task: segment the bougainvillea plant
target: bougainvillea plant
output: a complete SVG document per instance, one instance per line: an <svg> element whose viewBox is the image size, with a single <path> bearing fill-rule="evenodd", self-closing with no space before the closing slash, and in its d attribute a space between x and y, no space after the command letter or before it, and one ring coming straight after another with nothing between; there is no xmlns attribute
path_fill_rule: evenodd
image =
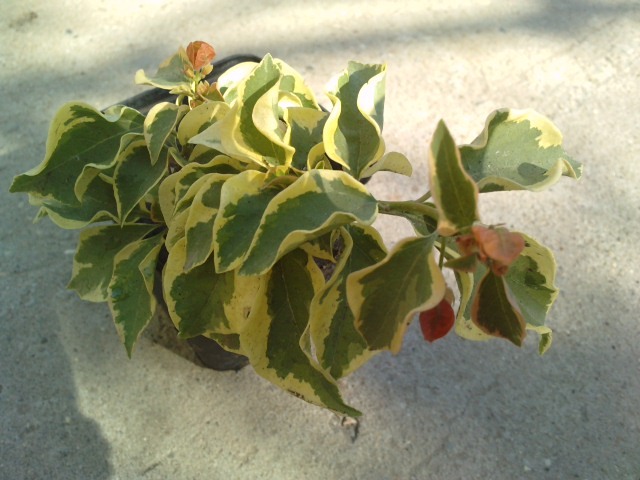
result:
<svg viewBox="0 0 640 480"><path fill-rule="evenodd" d="M479 194L512 190L540 191L554 184L562 175L578 179L582 167L562 149L562 135L549 119L533 111L502 109L492 113L474 143L458 146L442 120L437 126L428 151L429 185L421 199L391 202L374 198L362 181L383 170L411 176L412 165L402 153L388 152L382 137L386 66L352 62L328 84L329 110L322 108L298 71L267 54L259 63L244 62L224 72L213 85L206 81L215 52L206 42L194 42L165 61L152 77L139 70L135 81L175 93L177 101L156 103L146 115L123 105L102 111L79 101L64 105L53 119L42 164L15 178L10 191L28 193L31 203L39 207L38 219L47 216L62 228L81 229L70 285L85 301L107 302L128 355L158 307L153 284L161 282L162 299L182 339L204 334L227 350L246 356L258 374L304 400L350 416L360 414L342 400L337 382L383 350L399 352L409 324L418 313L424 337L431 342L453 330L466 339L503 338L520 347L528 330L539 333L539 350L542 354L551 344L551 331L544 322L556 295L554 259L550 250L526 234L482 223L477 209ZM372 224L379 214L402 216L411 222L416 236L401 240L389 250ZM442 269L451 269L456 284L447 286Z"/></svg>

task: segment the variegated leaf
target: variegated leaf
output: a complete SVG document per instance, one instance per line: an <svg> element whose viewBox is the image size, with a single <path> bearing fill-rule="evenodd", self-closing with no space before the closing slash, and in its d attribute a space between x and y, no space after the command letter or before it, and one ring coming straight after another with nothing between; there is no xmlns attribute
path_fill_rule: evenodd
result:
<svg viewBox="0 0 640 480"><path fill-rule="evenodd" d="M192 79L186 75L186 71L192 67L184 48L180 48L178 52L161 63L155 75L148 77L142 68L136 72L135 79L135 83L140 84L149 85L170 91L176 94L185 94L189 92Z"/></svg>
<svg viewBox="0 0 640 480"><path fill-rule="evenodd" d="M111 225L88 228L80 233L78 246L73 263L72 278L67 288L74 290L84 300L95 302L106 302L108 298L108 286L111 280L114 266L114 259L117 253L129 244L141 239L153 231L156 227L152 225L126 224L122 226Z"/></svg>
<svg viewBox="0 0 640 480"><path fill-rule="evenodd" d="M376 172L384 171L401 174L410 178L413 172L412 165L405 155L398 152L390 152L385 154L382 158L363 171L362 177L367 178L373 176Z"/></svg>
<svg viewBox="0 0 640 480"><path fill-rule="evenodd" d="M164 297L171 317L182 338L189 338L197 335L228 334L238 333L242 330L253 305L260 282L259 277L239 277L232 271L216 274L213 262L208 261L194 267L188 271L184 271L183 266L187 258L186 240L181 238L169 253L167 263L163 272L163 281Z"/></svg>
<svg viewBox="0 0 640 480"><path fill-rule="evenodd" d="M568 156L562 147L562 134L550 120L533 110L514 110L504 109L493 112L488 118L483 132L469 145L462 145L460 149L463 166L478 185L481 192L487 192L507 190L528 190L537 191L545 189L557 182L562 175L578 179L582 172L582 165Z"/></svg>
<svg viewBox="0 0 640 480"><path fill-rule="evenodd" d="M173 103L162 102L153 106L147 115L144 121L144 136L149 152L152 165L156 163L167 140L175 128L177 123L182 115L186 114L187 106L178 106Z"/></svg>
<svg viewBox="0 0 640 480"><path fill-rule="evenodd" d="M277 106L281 73L271 56L267 55L238 86L238 96L227 115L213 127L220 128L223 153L233 157L244 159L248 162L253 162L266 168L290 165L295 150L287 142L288 129L285 123L280 120Z"/></svg>
<svg viewBox="0 0 640 480"><path fill-rule="evenodd" d="M312 170L304 174L288 187L273 198L266 209L252 243L239 271L242 275L252 275L264 273L281 257L304 243L340 226L354 222L365 224L371 224L377 216L377 202L362 184L343 171Z"/></svg>
<svg viewBox="0 0 640 480"><path fill-rule="evenodd" d="M117 207L112 182L107 178L96 175L87 186L87 190L81 201L77 201L73 204L61 203L54 200L44 200L30 196L30 202L41 207L38 217L47 216L58 226L65 229L80 229L91 223L102 221L118 221Z"/></svg>
<svg viewBox="0 0 640 480"><path fill-rule="evenodd" d="M151 161L147 145L142 135L129 136L129 142L122 147L118 154L118 162L114 174L114 188L118 209L118 214L121 224L125 223L130 213L135 207L161 180L167 172L167 157L163 156L154 165Z"/></svg>
<svg viewBox="0 0 640 480"><path fill-rule="evenodd" d="M431 189L433 200L439 213L438 232L444 236L450 236L472 225L479 217L477 205L478 190L473 180L463 169L458 148L455 144L444 122L440 121L432 138L429 155L429 170Z"/></svg>
<svg viewBox="0 0 640 480"><path fill-rule="evenodd" d="M405 332L415 313L435 307L444 296L445 290L444 278L434 259L433 247L435 235L427 237L409 238L398 243L384 260L376 264L351 274L347 281L347 298L356 320L356 326L365 339L370 349L375 350L387 349L397 354L400 350Z"/></svg>
<svg viewBox="0 0 640 480"><path fill-rule="evenodd" d="M238 86L251 74L258 64L255 62L242 62L230 68L221 74L216 82L219 90L222 94L226 103L230 105L237 99L238 93Z"/></svg>
<svg viewBox="0 0 640 480"><path fill-rule="evenodd" d="M386 67L382 65L368 65L355 62L349 62L347 69L330 82L328 95L333 104L333 108L325 124L323 135L326 152L331 159L341 164L356 178L362 178L364 171L384 154L384 143L380 136L383 124L385 76Z"/></svg>
<svg viewBox="0 0 640 480"><path fill-rule="evenodd" d="M213 102L206 102L198 106L187 113L181 121L177 131L177 138L181 145L187 145L191 139L204 132L212 125L216 123L228 113L230 106L223 102ZM215 140L219 143L219 139Z"/></svg>
<svg viewBox="0 0 640 480"><path fill-rule="evenodd" d="M237 173L240 166L239 162L224 155L219 155L205 163L195 162L189 163L183 168L165 178L160 185L159 190L159 200L165 222L169 225L178 207L183 202L185 196L194 183L207 174L218 173L224 174Z"/></svg>
<svg viewBox="0 0 640 480"><path fill-rule="evenodd" d="M306 83L301 75L297 71L280 59L273 60L278 67L282 75L279 88L280 92L278 103L282 107L286 108L295 107L301 107L315 109L320 111L317 101L313 92ZM291 99L288 103L285 99Z"/></svg>
<svg viewBox="0 0 640 480"><path fill-rule="evenodd" d="M221 191L219 211L214 222L214 255L216 271L223 272L233 269L240 265L247 252L269 202L277 195L278 190L264 187L268 174L252 170L248 170L237 175L225 182Z"/></svg>
<svg viewBox="0 0 640 480"><path fill-rule="evenodd" d="M292 166L299 170L303 170L307 164L307 162L311 149L322 142L322 133L328 114L320 110L309 108L288 108L285 113L284 120L289 126L291 130L290 143L295 149L295 153L292 162Z"/></svg>
<svg viewBox="0 0 640 480"><path fill-rule="evenodd" d="M82 103L67 103L57 112L51 124L47 140L45 158L40 165L15 178L10 188L11 192L28 192L35 200L78 208L82 195L78 196L73 188L85 169L93 169L90 179L85 183L82 193L88 190L88 185L97 175L97 171L111 168L114 164L122 136L130 132L137 133L142 132L143 116L135 110L125 107L113 107L104 114L89 105Z"/></svg>
<svg viewBox="0 0 640 480"><path fill-rule="evenodd" d="M346 415L357 416L360 412L344 404L335 381L320 369L300 345L304 338L309 320L309 304L323 282L322 275L313 262L312 258L301 250L295 250L284 257L264 276L261 287L256 296L256 303L250 314L246 328L241 333L241 347L257 373L286 391L309 402Z"/></svg>
<svg viewBox="0 0 640 480"><path fill-rule="evenodd" d="M493 337L483 332L480 328L475 325L471 319L471 300L476 292L478 283L486 271L483 266L478 264L474 273L467 272L455 271L455 275L460 295L460 300L456 317L455 330L458 335L468 340L479 341L489 340Z"/></svg>
<svg viewBox="0 0 640 480"><path fill-rule="evenodd" d="M509 268L507 274L503 277L513 299L526 322L526 329L535 331L541 335L539 349L541 354L545 352L551 344L551 330L545 325L546 317L557 296L558 292L555 282L556 265L551 251L532 238L520 232L516 232L525 238L525 247L519 257ZM479 283L486 274L487 268L478 263L475 273L455 272L461 294L461 300L456 322L456 333L465 338L472 340L485 340L493 338L479 329L472 321L472 304L470 300L476 296Z"/></svg>
<svg viewBox="0 0 640 480"><path fill-rule="evenodd" d="M188 217L185 225L186 247L187 252L184 267L185 271L203 263L208 259L213 250L213 224L220 205L221 190L224 183L232 175L214 174L209 174L203 177L204 181L194 197L190 207Z"/></svg>
<svg viewBox="0 0 640 480"><path fill-rule="evenodd" d="M371 358L376 352L369 349L365 340L355 326L355 319L347 300L347 279L350 274L378 263L384 259L387 252L379 233L372 227L357 225L350 225L340 229L343 248L330 280L317 292L310 307L310 334L319 363L332 377L337 379L345 376L354 371Z"/></svg>
<svg viewBox="0 0 640 480"><path fill-rule="evenodd" d="M487 271L483 278L479 280L471 308L471 318L474 324L486 334L508 340L517 346L521 346L526 335L526 324L516 300L511 293L503 276L496 275L491 269Z"/></svg>
<svg viewBox="0 0 640 480"><path fill-rule="evenodd" d="M115 255L113 274L108 289L108 303L114 319L117 330L129 356L131 356L134 345L142 332L150 322L155 312L157 302L153 293L153 289L156 263L164 239L162 233L155 236L131 242Z"/></svg>

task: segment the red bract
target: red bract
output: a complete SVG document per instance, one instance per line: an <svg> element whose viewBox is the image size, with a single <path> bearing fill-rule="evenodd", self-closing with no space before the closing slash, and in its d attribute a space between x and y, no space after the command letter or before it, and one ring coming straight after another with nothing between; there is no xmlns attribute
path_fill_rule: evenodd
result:
<svg viewBox="0 0 640 480"><path fill-rule="evenodd" d="M188 58L192 65L194 70L199 70L203 67L210 64L216 55L214 48L208 43L201 41L195 41L188 45L186 50Z"/></svg>
<svg viewBox="0 0 640 480"><path fill-rule="evenodd" d="M506 266L510 265L520 254L524 248L524 240L522 236L517 233L511 232L504 228L489 228L482 226L474 226L472 229L473 234L480 247L483 254L492 259L497 261Z"/></svg>
<svg viewBox="0 0 640 480"><path fill-rule="evenodd" d="M432 342L445 336L450 331L454 324L455 320L455 315L451 304L444 298L437 306L429 310L421 312L419 316L421 329L425 340Z"/></svg>

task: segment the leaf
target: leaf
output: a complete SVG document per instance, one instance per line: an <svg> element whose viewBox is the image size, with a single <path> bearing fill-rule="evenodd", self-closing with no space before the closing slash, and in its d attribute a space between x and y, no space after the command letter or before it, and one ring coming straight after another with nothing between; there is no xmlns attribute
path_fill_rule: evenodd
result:
<svg viewBox="0 0 640 480"><path fill-rule="evenodd" d="M208 261L194 267L188 271L184 271L183 266L187 258L186 240L181 238L169 252L166 266L163 272L163 281L164 297L171 317L182 338L188 338L199 335L228 334L238 333L242 329L251 310L260 281L259 277L238 277L233 271L217 274L212 261Z"/></svg>
<svg viewBox="0 0 640 480"><path fill-rule="evenodd" d="M34 199L30 194L30 202L42 207L39 216L49 216L54 223L63 229L80 229L93 222L106 221L118 221L117 207L112 184L97 175L87 186L87 190L81 201L77 201L73 204L58 203L54 200L48 200Z"/></svg>
<svg viewBox="0 0 640 480"><path fill-rule="evenodd" d="M131 212L136 206L160 181L168 171L167 158L165 157L153 164L150 159L146 143L142 135L129 136L129 142L124 145L118 153L118 162L114 174L114 190L117 204L120 223L124 224Z"/></svg>
<svg viewBox="0 0 640 480"><path fill-rule="evenodd" d="M508 190L523 190L540 191L556 183L562 175L577 179L582 174L582 165L570 157L562 147L562 135L554 124L547 118L532 110L516 110L502 109L494 112L488 117L484 130L471 144L460 146L460 152L463 166L478 185L480 192L486 192Z"/></svg>
<svg viewBox="0 0 640 480"><path fill-rule="evenodd" d="M79 296L84 300L95 302L106 302L108 298L108 286L111 280L114 266L114 259L117 253L129 244L141 239L153 231L156 227L152 225L128 224L123 226L112 225L93 227L85 230L80 233L77 251L74 257L72 275L68 288L76 291Z"/></svg>
<svg viewBox="0 0 640 480"><path fill-rule="evenodd" d="M472 320L485 334L506 339L518 346L522 346L526 333L525 321L514 298L505 282L504 277L495 275L490 269L479 282L473 303L471 313Z"/></svg>
<svg viewBox="0 0 640 480"><path fill-rule="evenodd" d="M214 241L213 237L214 231L213 226L220 204L221 189L225 181L229 179L232 175L214 174L209 174L202 178L205 180L198 190L191 204L185 226L186 246L187 252L184 267L185 271L203 263L208 259L214 249Z"/></svg>
<svg viewBox="0 0 640 480"><path fill-rule="evenodd" d="M350 174L358 179L362 178L364 171L384 154L384 143L380 135L383 126L384 94L386 69L385 65L368 65L349 61L347 69L340 75L333 79L329 87L328 95L333 104L333 108L325 124L323 138L326 152L331 159L343 165Z"/></svg>
<svg viewBox="0 0 640 480"><path fill-rule="evenodd" d="M239 166L237 161L224 155L217 155L206 163L201 163L195 162L189 163L182 169L170 175L163 180L159 187L159 200L165 222L169 225L179 206L182 208L189 205L193 195L185 205L184 197L194 184L196 182L204 176L213 173L237 173Z"/></svg>
<svg viewBox="0 0 640 480"><path fill-rule="evenodd" d="M383 260L387 252L379 233L372 227L357 225L348 225L340 229L341 234L340 238L344 245L334 272L330 279L316 294L310 306L310 334L320 366L336 379L343 377L354 371L371 358L376 352L369 350L366 342L355 326L355 319L347 300L347 279L350 274L375 264Z"/></svg>
<svg viewBox="0 0 640 480"><path fill-rule="evenodd" d="M472 225L479 217L477 206L478 190L473 180L464 170L461 163L459 151L444 122L440 121L432 139L429 155L429 170L431 189L433 200L439 213L438 232L444 236L450 236Z"/></svg>
<svg viewBox="0 0 640 480"><path fill-rule="evenodd" d="M555 284L556 263L552 253L549 249L527 235L520 233L525 241L525 247L518 259L512 264L504 278L506 283L517 302L528 326L535 327L541 327L545 325L546 317L558 294L558 290Z"/></svg>
<svg viewBox="0 0 640 480"><path fill-rule="evenodd" d="M241 346L257 373L281 388L306 401L346 415L357 416L361 413L346 405L342 399L335 381L322 371L300 346L309 321L309 305L316 292L323 283L322 275L308 255L300 250L295 250L278 261L264 277L260 288L256 294L256 304L250 314L246 328L241 333Z"/></svg>
<svg viewBox="0 0 640 480"><path fill-rule="evenodd" d="M180 48L178 52L162 62L154 76L147 76L145 72L141 69L136 72L135 79L135 83L149 85L169 91L175 94L185 94L189 93L192 79L185 73L191 69L191 63L184 48Z"/></svg>
<svg viewBox="0 0 640 480"><path fill-rule="evenodd" d="M257 67L258 63L251 61L249 62L242 62L233 66L221 74L216 82L218 87L224 98L225 102L230 105L237 99L238 91L238 87L252 72Z"/></svg>
<svg viewBox="0 0 640 480"><path fill-rule="evenodd" d="M446 299L442 299L438 305L430 309L420 313L419 318L421 329L424 337L426 341L433 342L445 336L450 331L454 324L455 320L455 315L450 302Z"/></svg>
<svg viewBox="0 0 640 480"><path fill-rule="evenodd" d="M170 135L174 130L177 123L181 115L185 113L185 107L180 107L174 104L166 102L162 102L155 105L151 108L144 121L144 138L148 147L152 166L156 163L165 144Z"/></svg>
<svg viewBox="0 0 640 480"><path fill-rule="evenodd" d="M468 273L460 271L455 271L456 282L460 293L460 300L456 316L455 329L456 333L463 338L474 341L484 341L494 338L484 332L471 320L471 310L472 304L471 299L475 297L475 293L478 285L487 270L484 265L479 264L473 273Z"/></svg>
<svg viewBox="0 0 640 480"><path fill-rule="evenodd" d="M349 304L356 319L356 325L372 350L388 349L395 353L400 351L404 334L415 313L429 309L437 305L445 294L445 282L435 260L433 252L434 236L405 239L398 243L384 260L372 266L351 274L347 281L347 295Z"/></svg>
<svg viewBox="0 0 640 480"><path fill-rule="evenodd" d="M386 171L403 175L409 177L411 177L413 170L411 163L406 157L406 156L398 152L388 152L381 159L377 161L365 170L362 175L365 178L371 177L376 173L382 171Z"/></svg>
<svg viewBox="0 0 640 480"><path fill-rule="evenodd" d="M216 55L214 48L209 44L203 41L193 41L187 46L186 53L189 60L194 70L199 70L212 62Z"/></svg>
<svg viewBox="0 0 640 480"><path fill-rule="evenodd" d="M243 275L263 274L282 256L306 242L340 226L356 221L362 224L371 224L377 216L377 202L361 183L343 171L313 170L304 174L288 187L272 199L264 213L250 247L239 271Z"/></svg>
<svg viewBox="0 0 640 480"><path fill-rule="evenodd" d="M219 136L203 133L222 118L229 112L230 106L223 102L210 101L212 102L206 102L189 111L181 120L177 132L177 138L181 145L186 146L192 139L195 144L201 143L212 148L217 148L222 144Z"/></svg>
<svg viewBox="0 0 640 480"><path fill-rule="evenodd" d="M126 246L115 255L113 275L108 288L108 303L114 319L117 330L130 358L135 343L153 317L157 303L153 293L154 278L156 262L164 239L162 233L151 237L135 241Z"/></svg>
<svg viewBox="0 0 640 480"><path fill-rule="evenodd" d="M282 108L300 107L313 109L320 111L317 101L313 92L309 86L305 83L304 79L297 71L280 59L273 59L274 63L279 69L281 73L281 78L279 88L280 92L279 94L278 105Z"/></svg>
<svg viewBox="0 0 640 480"><path fill-rule="evenodd" d="M299 170L303 170L307 164L310 151L314 147L322 142L322 131L328 115L327 113L316 109L308 108L288 108L285 113L284 120L289 126L291 130L290 141L291 146L294 147L295 151L292 161L292 166Z"/></svg>
<svg viewBox="0 0 640 480"><path fill-rule="evenodd" d="M271 56L267 55L238 86L238 97L232 105L229 113L214 126L221 129L222 152L230 156L252 162L266 168L290 165L295 150L285 141L288 134L286 124L280 120L277 106L281 73Z"/></svg>
<svg viewBox="0 0 640 480"><path fill-rule="evenodd" d="M278 191L274 189L264 188L268 174L250 170L241 173L226 181L221 190L219 211L214 222L214 256L216 271L221 272L234 269L240 265L251 245L252 240L269 202L277 195Z"/></svg>
<svg viewBox="0 0 640 480"><path fill-rule="evenodd" d="M135 110L125 107L114 107L104 114L87 104L76 102L64 105L56 114L51 124L47 140L45 157L41 164L25 173L14 178L10 192L27 192L37 201L78 208L81 202L82 195L76 195L75 186L85 169L93 169L90 180L85 183L91 183L97 175L97 170L103 170L112 167L120 147L121 138L128 133L142 133L143 116ZM84 191L88 190L85 184Z"/></svg>

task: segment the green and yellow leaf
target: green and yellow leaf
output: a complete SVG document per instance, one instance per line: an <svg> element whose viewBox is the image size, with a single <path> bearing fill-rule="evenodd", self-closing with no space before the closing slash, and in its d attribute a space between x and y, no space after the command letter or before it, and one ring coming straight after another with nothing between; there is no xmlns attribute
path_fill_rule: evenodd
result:
<svg viewBox="0 0 640 480"><path fill-rule="evenodd" d="M479 217L477 205L478 190L473 180L464 170L461 162L460 153L444 122L440 121L433 136L429 153L429 170L431 190L434 202L439 213L438 232L444 236L450 236L471 226Z"/></svg>
<svg viewBox="0 0 640 480"><path fill-rule="evenodd" d="M377 231L372 226L350 225L340 229L343 248L333 274L329 280L317 293L310 306L310 335L320 366L336 379L343 377L359 368L377 352L369 349L367 343L356 328L355 319L347 300L347 279L350 274L371 266L383 260L387 253L382 239Z"/></svg>
<svg viewBox="0 0 640 480"><path fill-rule="evenodd" d="M187 106L178 106L173 103L162 102L155 105L151 108L144 121L144 138L147 144L152 165L156 163L167 140L174 130L181 116L186 113Z"/></svg>
<svg viewBox="0 0 640 480"><path fill-rule="evenodd" d="M118 162L114 174L114 191L117 204L120 223L124 224L133 209L161 180L167 172L167 157L163 155L154 165L151 161L146 142L142 135L129 136L129 140L118 153Z"/></svg>
<svg viewBox="0 0 640 480"><path fill-rule="evenodd" d="M383 126L384 94L386 69L385 65L370 65L353 62L349 62L347 69L330 82L328 95L333 104L333 108L324 126L323 137L326 152L330 158L344 166L357 179L363 178L363 173L369 166L382 157L385 147L380 135Z"/></svg>
<svg viewBox="0 0 640 480"><path fill-rule="evenodd" d="M249 76L238 85L238 96L227 115L211 128L221 128L222 151L228 155L255 163L266 168L290 165L295 149L288 144L288 126L280 120L277 103L278 102L281 73L271 56L267 55L254 69Z"/></svg>
<svg viewBox="0 0 640 480"><path fill-rule="evenodd" d="M363 171L362 177L367 178L372 176L376 173L382 171L390 172L400 174L411 178L413 171L412 165L405 155L398 152L389 152L382 156L382 158Z"/></svg>
<svg viewBox="0 0 640 480"><path fill-rule="evenodd" d="M142 68L136 72L135 79L136 84L140 84L149 85L163 89L168 90L172 93L179 94L188 94L192 80L185 72L192 69L191 64L184 48L180 48L178 52L161 63L155 75L148 77Z"/></svg>
<svg viewBox="0 0 640 480"><path fill-rule="evenodd" d="M129 356L131 356L134 345L142 332L153 318L157 302L153 293L156 262L164 239L162 233L148 238L138 240L128 244L115 255L113 274L108 287L108 302L118 332Z"/></svg>
<svg viewBox="0 0 640 480"><path fill-rule="evenodd" d="M207 129L216 123L229 112L229 105L223 102L218 102L213 101L206 102L189 111L180 122L177 132L177 138L181 145L186 145L199 134L203 134L203 139L210 137L204 133ZM220 139L214 135L211 135L212 139L216 144L220 144ZM207 141L202 142L206 145Z"/></svg>
<svg viewBox="0 0 640 480"><path fill-rule="evenodd" d="M129 244L139 240L152 232L156 227L152 225L130 224L123 225L112 225L93 227L85 230L80 233L77 251L74 257L72 275L68 288L76 291L79 296L84 300L95 302L106 302L108 298L108 287L112 277L115 257L119 251Z"/></svg>
<svg viewBox="0 0 640 480"><path fill-rule="evenodd" d="M239 271L242 275L254 275L266 272L279 258L306 242L340 226L355 222L367 225L373 222L377 214L377 202L362 184L343 171L312 170L304 174L288 187L272 199L265 211L251 245Z"/></svg>
<svg viewBox="0 0 640 480"><path fill-rule="evenodd" d="M242 62L230 68L221 74L216 82L219 90L222 94L226 103L230 105L235 101L238 95L238 87L253 71L257 67L258 63L250 61L251 62Z"/></svg>
<svg viewBox="0 0 640 480"><path fill-rule="evenodd" d="M213 226L220 204L221 189L225 181L229 179L232 175L216 174L209 174L203 177L204 181L193 198L185 225L186 247L187 253L184 267L185 271L203 263L208 259L213 250Z"/></svg>
<svg viewBox="0 0 640 480"><path fill-rule="evenodd" d="M387 349L397 354L400 350L405 332L415 313L435 307L443 298L445 291L445 283L442 274L435 261L433 250L435 236L410 238L398 243L384 260L376 264L351 274L347 281L347 298L356 320L356 325L371 350Z"/></svg>
<svg viewBox="0 0 640 480"><path fill-rule="evenodd" d="M478 328L488 335L506 339L518 346L522 346L526 333L526 324L516 300L511 293L503 276L496 275L492 270L488 270L479 282L476 290L471 309L471 319Z"/></svg>
<svg viewBox="0 0 640 480"><path fill-rule="evenodd" d="M240 337L242 350L248 357L253 367L258 374L299 398L342 414L356 416L360 413L343 402L335 381L318 366L299 344L306 342L304 338L309 320L309 304L323 283L322 275L313 262L313 259L301 250L295 250L284 257L264 276L259 290L256 295L256 303L249 316L247 324Z"/></svg>
<svg viewBox="0 0 640 480"><path fill-rule="evenodd" d="M307 164L307 162L311 149L322 142L322 134L324 125L328 116L326 112L311 108L290 108L285 111L284 120L291 128L290 144L294 147L295 151L292 162L292 166L299 170L303 170Z"/></svg>
<svg viewBox="0 0 640 480"><path fill-rule="evenodd" d="M278 66L282 76L280 82L280 94L278 104L282 107L287 108L296 107L311 108L319 111L320 109L312 89L308 86L301 75L297 71L280 59L273 59L274 63Z"/></svg>
<svg viewBox="0 0 640 480"><path fill-rule="evenodd" d="M478 185L480 192L487 192L509 190L523 190L540 191L556 183L563 175L576 179L580 177L582 172L582 165L570 157L562 147L562 134L550 120L533 110L516 110L502 109L494 112L488 117L484 130L471 144L460 146L460 152L463 166Z"/></svg>
<svg viewBox="0 0 640 480"><path fill-rule="evenodd" d="M252 240L264 213L271 200L278 194L278 190L265 187L268 174L252 170L248 170L237 175L225 182L221 190L219 211L214 222L214 255L216 271L222 272L234 269L240 265L251 245Z"/></svg>
<svg viewBox="0 0 640 480"><path fill-rule="evenodd" d="M239 277L232 271L216 274L213 262L209 260L187 271L182 268L187 258L186 240L181 238L170 251L163 275L164 298L167 304L169 313L182 338L188 338L198 335L227 334L239 333L244 327L248 316L251 311L260 282L259 277Z"/></svg>
<svg viewBox="0 0 640 480"><path fill-rule="evenodd" d="M93 170L90 176L78 193L84 194L88 189L88 185L97 175L97 171L107 169L113 166L120 147L121 139L126 133L142 133L143 116L135 110L125 107L113 107L104 114L89 105L75 102L64 105L56 114L51 124L47 140L45 158L41 164L14 179L9 191L29 193L34 199L77 208L83 195L77 195L74 187L85 169Z"/></svg>
<svg viewBox="0 0 640 480"><path fill-rule="evenodd" d="M108 179L97 175L89 184L86 192L81 201L76 201L71 204L58 202L50 199L45 200L29 195L30 203L41 207L38 217L47 216L58 226L65 229L80 229L91 223L102 221L118 221L117 207L112 183Z"/></svg>

